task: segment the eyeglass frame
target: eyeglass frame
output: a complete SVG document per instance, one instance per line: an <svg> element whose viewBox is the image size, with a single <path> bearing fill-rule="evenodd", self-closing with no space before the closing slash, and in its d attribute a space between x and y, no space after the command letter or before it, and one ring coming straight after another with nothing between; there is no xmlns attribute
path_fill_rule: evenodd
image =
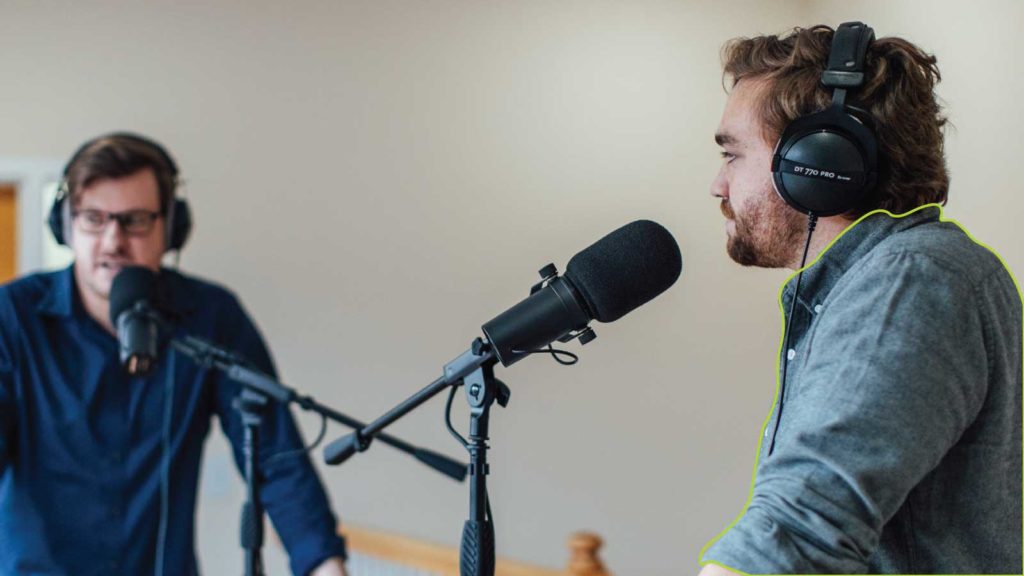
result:
<svg viewBox="0 0 1024 576"><path fill-rule="evenodd" d="M98 234L104 232L111 221L116 221L121 231L130 236L144 236L152 232L158 218L164 217L164 212L142 209L136 209L114 212L88 208L89 209L72 210L71 215L73 220L78 221L81 214L94 214L103 216L103 222L96 229L88 228L81 224L83 233ZM131 230L128 221L130 217L144 215L149 219L145 221L145 229Z"/></svg>

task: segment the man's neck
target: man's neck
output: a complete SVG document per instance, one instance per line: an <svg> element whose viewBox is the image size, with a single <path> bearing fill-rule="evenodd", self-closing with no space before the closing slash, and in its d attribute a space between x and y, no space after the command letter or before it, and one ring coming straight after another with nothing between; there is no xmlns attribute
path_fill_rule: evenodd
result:
<svg viewBox="0 0 1024 576"><path fill-rule="evenodd" d="M853 223L839 216L819 218L811 240L805 265L814 261L828 245ZM803 248L803 242L787 268L795 270L799 269ZM806 234L802 237L806 242Z"/></svg>

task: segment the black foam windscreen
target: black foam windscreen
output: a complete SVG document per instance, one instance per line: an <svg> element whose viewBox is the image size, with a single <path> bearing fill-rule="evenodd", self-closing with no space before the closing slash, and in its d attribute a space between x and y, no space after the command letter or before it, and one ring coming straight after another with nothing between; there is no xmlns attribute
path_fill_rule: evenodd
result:
<svg viewBox="0 0 1024 576"><path fill-rule="evenodd" d="M576 289L584 300L593 318L605 323L614 321L657 296L674 284L682 271L682 259L678 245L672 235L662 226L650 220L638 220L620 227L578 253L568 262L564 276Z"/></svg>
<svg viewBox="0 0 1024 576"><path fill-rule="evenodd" d="M119 316L124 312L132 308L138 301L142 300L152 303L156 296L157 284L157 274L148 268L137 266L130 266L122 269L114 278L110 293L110 319L112 324L117 326Z"/></svg>

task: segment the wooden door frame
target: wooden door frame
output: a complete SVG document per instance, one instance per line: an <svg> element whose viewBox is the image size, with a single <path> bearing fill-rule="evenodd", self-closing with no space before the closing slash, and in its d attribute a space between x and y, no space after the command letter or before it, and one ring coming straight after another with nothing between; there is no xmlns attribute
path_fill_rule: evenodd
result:
<svg viewBox="0 0 1024 576"><path fill-rule="evenodd" d="M0 157L0 181L15 184L17 191L17 221L18 225L17 242L17 274L22 275L28 272L40 269L43 265L43 241L46 230L44 223L45 211L42 206L45 192L47 187L60 180L63 163L60 159L15 157Z"/></svg>

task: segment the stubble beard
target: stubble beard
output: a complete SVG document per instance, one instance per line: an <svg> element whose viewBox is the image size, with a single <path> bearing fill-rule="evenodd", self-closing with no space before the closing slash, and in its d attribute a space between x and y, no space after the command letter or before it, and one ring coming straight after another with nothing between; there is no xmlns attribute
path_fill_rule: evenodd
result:
<svg viewBox="0 0 1024 576"><path fill-rule="evenodd" d="M802 215L786 205L772 193L765 195L763 200L749 206L742 215L734 213L727 201L722 202L721 209L723 214L735 222L735 232L727 239L727 254L740 265L770 268L781 268L793 266L794 256L800 248L801 236L803 230Z"/></svg>

